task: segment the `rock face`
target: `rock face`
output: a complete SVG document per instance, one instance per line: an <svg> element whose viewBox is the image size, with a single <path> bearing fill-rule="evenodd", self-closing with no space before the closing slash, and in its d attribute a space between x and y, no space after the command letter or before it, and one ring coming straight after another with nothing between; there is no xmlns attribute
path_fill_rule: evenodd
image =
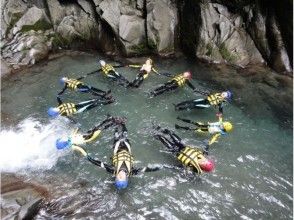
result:
<svg viewBox="0 0 294 220"><path fill-rule="evenodd" d="M31 183L23 181L22 179L17 177L12 174L2 174L1 181L1 219L33 219L36 215L41 207L42 201L48 197L49 193L44 187Z"/></svg>
<svg viewBox="0 0 294 220"><path fill-rule="evenodd" d="M249 34L242 28L243 20L241 16L229 12L226 6L218 4L209 3L207 4L201 4L201 16L202 24L200 28L200 36L198 46L196 50L196 56L210 61L219 62L225 61L242 66L245 66L249 64L262 63L264 62L261 55L255 46Z"/></svg>
<svg viewBox="0 0 294 220"><path fill-rule="evenodd" d="M171 55L180 49L187 55L194 58L219 63L228 63L244 67L250 64L266 64L278 72L292 72L293 40L292 16L286 16L281 8L285 9L288 14L292 14L293 1L287 0L279 2L271 0L267 1L235 0L230 1L218 0L201 1L189 0L137 0L133 1L127 0L76 0L60 1L56 0L28 1L2 0L1 17L1 45L3 49L1 59L4 59L9 68L17 67L16 63L21 61L21 65L30 65L44 58L53 50L65 48L94 49L113 54L120 54L130 56L148 54ZM36 38L32 42L40 41L28 47L25 41L30 40L25 37ZM39 31L37 35L33 37L29 30ZM46 30L53 33L49 38Z"/></svg>

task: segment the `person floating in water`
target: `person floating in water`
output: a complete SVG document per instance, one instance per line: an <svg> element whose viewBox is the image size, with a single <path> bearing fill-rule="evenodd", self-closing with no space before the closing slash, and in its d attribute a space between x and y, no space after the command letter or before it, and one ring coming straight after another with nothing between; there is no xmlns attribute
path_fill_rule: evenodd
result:
<svg viewBox="0 0 294 220"><path fill-rule="evenodd" d="M187 84L190 88L194 90L196 88L188 81L192 79L192 74L189 72L185 72L183 73L178 75L174 77L166 83L160 86L150 93L152 97L156 96L168 91L174 90Z"/></svg>
<svg viewBox="0 0 294 220"><path fill-rule="evenodd" d="M176 154L177 158L182 164L182 165L190 170L200 174L204 172L211 172L214 168L214 164L211 160L206 158L205 155L208 155L208 147L207 145L205 150L188 146L185 145L182 141L180 137L178 136L173 132L167 129L163 129L158 126L154 129L156 129L158 133L153 136L160 141L164 146L168 148L168 152L169 151Z"/></svg>
<svg viewBox="0 0 294 220"><path fill-rule="evenodd" d="M99 124L92 129L88 131L84 134L78 133L78 129L74 130L70 136L65 138L58 138L56 141L56 148L58 149L62 149L70 147L73 145L82 145L93 141L96 140L102 131L108 129L108 128L116 125L117 121L121 120L120 118L112 117L113 116L109 116Z"/></svg>
<svg viewBox="0 0 294 220"><path fill-rule="evenodd" d="M98 70L87 74L89 75L101 72L107 77L117 82L118 82L119 85L127 86L129 83L129 81L122 75L118 73L115 69L116 68L125 67L125 65L114 65L108 64L103 60L99 60L99 61L101 68Z"/></svg>
<svg viewBox="0 0 294 220"><path fill-rule="evenodd" d="M178 129L191 130L196 132L197 133L207 133L212 135L212 137L208 143L208 145L210 145L217 141L217 140L221 135L225 135L229 132L232 131L233 127L231 123L227 121L224 121L223 123L222 116L219 116L219 121L210 123L194 122L188 119L184 119L179 117L176 118L181 121L195 125L197 127L185 127L175 124L175 128Z"/></svg>
<svg viewBox="0 0 294 220"><path fill-rule="evenodd" d="M58 106L59 107L50 107L47 112L49 116L53 117L62 116L71 116L71 115L80 113L93 108L99 105L105 105L113 103L114 101L113 99L109 99L109 100L97 98L98 99L93 99L81 102L77 104L71 103L63 103L59 96L58 98L57 96Z"/></svg>
<svg viewBox="0 0 294 220"><path fill-rule="evenodd" d="M76 79L70 79L66 77L62 77L60 80L61 84L65 86L64 87L58 94L58 96L59 96L64 93L66 89L71 89L71 90L80 92L85 93L90 93L95 96L98 96L103 97L107 99L112 99L112 96L107 96L110 94L111 90L110 90L106 92L102 90L87 85L80 81L82 79L86 77L84 76L83 76Z"/></svg>
<svg viewBox="0 0 294 220"><path fill-rule="evenodd" d="M134 168L133 164L134 162L134 158L132 154L131 149L130 143L127 137L127 130L125 124L121 122L121 131L117 126L114 136L113 154L112 159L112 165L107 164L98 160L92 158L85 150L78 146L74 146L73 150L76 150L80 152L93 164L104 169L108 172L114 174L115 178L115 186L118 190L127 188L130 176L138 174L144 172L158 171L161 167L154 167Z"/></svg>
<svg viewBox="0 0 294 220"><path fill-rule="evenodd" d="M229 101L232 97L232 93L229 91L225 91L221 93L216 93L212 94L198 90L195 89L194 91L206 96L206 98L203 98L186 101L179 103L175 105L175 109L178 110L192 109L196 108L200 109L207 108L212 107L210 106L217 107L217 105L219 110L218 114L222 114L223 112L223 107L224 103Z"/></svg>
<svg viewBox="0 0 294 220"><path fill-rule="evenodd" d="M128 86L130 87L134 87L138 88L149 75L152 71L159 75L160 75L157 71L153 66L153 61L149 57L143 65L128 65L128 67L136 68L140 68L140 72L139 73L136 77Z"/></svg>

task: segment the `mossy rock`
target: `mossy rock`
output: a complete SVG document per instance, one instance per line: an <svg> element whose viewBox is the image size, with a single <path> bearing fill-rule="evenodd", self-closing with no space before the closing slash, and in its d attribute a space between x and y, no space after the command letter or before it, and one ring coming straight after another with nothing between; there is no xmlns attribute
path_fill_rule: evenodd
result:
<svg viewBox="0 0 294 220"><path fill-rule="evenodd" d="M222 43L219 48L219 51L221 55L223 58L224 59L229 62L233 63L234 62L238 59L238 55L233 54L226 48L225 43Z"/></svg>
<svg viewBox="0 0 294 220"><path fill-rule="evenodd" d="M40 30L44 31L52 28L52 25L46 21L42 20L37 21L34 25L26 25L22 26L21 31L22 32L26 32L32 30L36 31Z"/></svg>

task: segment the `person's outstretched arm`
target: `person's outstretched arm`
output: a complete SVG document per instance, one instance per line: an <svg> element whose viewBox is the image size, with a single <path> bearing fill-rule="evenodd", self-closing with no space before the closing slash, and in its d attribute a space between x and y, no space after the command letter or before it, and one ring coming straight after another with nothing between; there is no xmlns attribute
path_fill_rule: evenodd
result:
<svg viewBox="0 0 294 220"><path fill-rule="evenodd" d="M63 103L60 97L58 95L57 97L57 101L60 106L62 103Z"/></svg>
<svg viewBox="0 0 294 220"><path fill-rule="evenodd" d="M143 66L141 65L133 64L135 65L131 64L126 66L129 66L127 67L136 68L141 68Z"/></svg>
<svg viewBox="0 0 294 220"><path fill-rule="evenodd" d="M217 142L217 140L221 135L222 134L218 133L214 135L213 136L210 140L208 144L208 145L212 145L213 143Z"/></svg>
<svg viewBox="0 0 294 220"><path fill-rule="evenodd" d="M196 87L193 91L202 95L207 96L210 94L209 92L201 90L197 88Z"/></svg>
<svg viewBox="0 0 294 220"><path fill-rule="evenodd" d="M137 175L144 172L152 172L157 171L163 168L162 167L162 166L149 167L147 166L148 167L138 168L133 168L132 173L133 175Z"/></svg>
<svg viewBox="0 0 294 220"><path fill-rule="evenodd" d="M114 170L113 166L108 165L98 160L96 160L89 156L87 152L82 148L78 146L74 145L73 144L72 149L79 152L84 156L87 157L88 160L93 164L100 167L105 169L108 172L113 173L114 171Z"/></svg>
<svg viewBox="0 0 294 220"><path fill-rule="evenodd" d="M188 80L187 79L187 84L194 92L195 90L195 88L193 84Z"/></svg>
<svg viewBox="0 0 294 220"><path fill-rule="evenodd" d="M87 75L92 75L96 73L99 73L102 69L101 68L99 69L86 74Z"/></svg>
<svg viewBox="0 0 294 220"><path fill-rule="evenodd" d="M58 93L58 97L59 96L64 93L67 88L67 87L66 83L62 90Z"/></svg>

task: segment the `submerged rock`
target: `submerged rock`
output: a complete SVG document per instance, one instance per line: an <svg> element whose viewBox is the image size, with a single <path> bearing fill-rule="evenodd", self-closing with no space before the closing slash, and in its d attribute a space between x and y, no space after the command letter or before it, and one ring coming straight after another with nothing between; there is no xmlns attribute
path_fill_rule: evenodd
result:
<svg viewBox="0 0 294 220"><path fill-rule="evenodd" d="M33 219L36 215L41 207L42 203L44 199L48 198L49 193L48 193L47 189L34 183L31 183L24 181L20 178L12 174L8 174L4 173L1 177L1 195L2 199L1 212L1 219Z"/></svg>

